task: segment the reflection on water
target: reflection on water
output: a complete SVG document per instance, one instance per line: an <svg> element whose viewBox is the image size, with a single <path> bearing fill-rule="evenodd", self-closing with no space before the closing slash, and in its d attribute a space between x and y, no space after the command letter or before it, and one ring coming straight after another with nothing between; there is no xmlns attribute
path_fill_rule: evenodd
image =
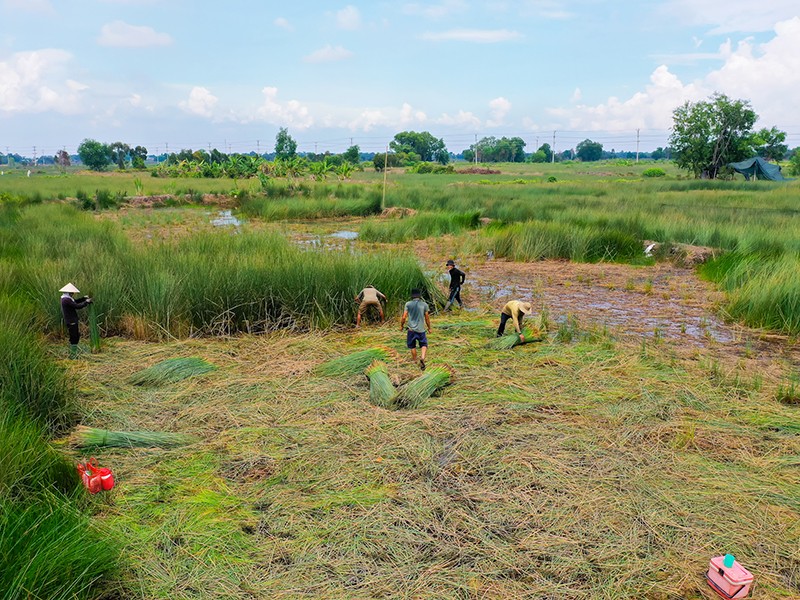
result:
<svg viewBox="0 0 800 600"><path fill-rule="evenodd" d="M342 230L344 231L338 231L329 235L328 237L332 237L337 238L348 240L355 240L358 236L358 232L350 231Z"/></svg>
<svg viewBox="0 0 800 600"><path fill-rule="evenodd" d="M232 226L239 227L242 222L238 218L233 215L231 210L223 210L219 212L217 218L211 220L211 224L216 227Z"/></svg>

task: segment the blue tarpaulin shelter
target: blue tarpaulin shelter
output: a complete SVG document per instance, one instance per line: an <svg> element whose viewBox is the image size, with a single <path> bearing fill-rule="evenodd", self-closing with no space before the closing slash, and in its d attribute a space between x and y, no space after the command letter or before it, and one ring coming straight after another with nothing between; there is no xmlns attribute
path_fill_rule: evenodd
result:
<svg viewBox="0 0 800 600"><path fill-rule="evenodd" d="M779 181L787 180L781 173L781 168L777 165L772 164L760 157L755 157L741 162L730 163L727 165L737 172L743 174L748 181L752 178L764 180Z"/></svg>

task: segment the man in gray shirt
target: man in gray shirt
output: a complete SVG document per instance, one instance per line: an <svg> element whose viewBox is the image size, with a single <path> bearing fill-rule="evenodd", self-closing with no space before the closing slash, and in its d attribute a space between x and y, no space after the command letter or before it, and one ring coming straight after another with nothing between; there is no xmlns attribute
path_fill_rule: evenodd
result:
<svg viewBox="0 0 800 600"><path fill-rule="evenodd" d="M420 348L420 356L419 365L421 370L425 370L425 362L428 344L426 334L431 328L429 313L429 308L426 302L422 300L420 290L414 288L411 292L411 300L405 304L404 312L401 319L400 328L402 332L406 323L408 320L407 342L407 346L411 351L412 360L417 361L417 343Z"/></svg>

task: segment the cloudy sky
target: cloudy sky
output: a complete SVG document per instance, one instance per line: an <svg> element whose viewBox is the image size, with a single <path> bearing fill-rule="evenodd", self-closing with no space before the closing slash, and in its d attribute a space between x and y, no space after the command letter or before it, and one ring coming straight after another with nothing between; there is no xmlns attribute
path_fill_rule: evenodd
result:
<svg viewBox="0 0 800 600"><path fill-rule="evenodd" d="M704 99L715 91L749 100L761 118L757 126L776 126L789 133L789 146L800 146L800 1L768 0L755 4L744 0L478 0L310 2L170 0L0 0L0 152L51 154L64 146L72 153L83 138L145 146L152 152L213 147L226 151L272 150L277 129L285 125L304 151L342 151L354 142L365 151L380 151L399 130L426 130L443 139L451 151L458 152L482 136L521 136L530 152L545 141L562 150L590 137L610 149L635 149L638 129L642 151L665 145L673 109L685 101Z"/></svg>

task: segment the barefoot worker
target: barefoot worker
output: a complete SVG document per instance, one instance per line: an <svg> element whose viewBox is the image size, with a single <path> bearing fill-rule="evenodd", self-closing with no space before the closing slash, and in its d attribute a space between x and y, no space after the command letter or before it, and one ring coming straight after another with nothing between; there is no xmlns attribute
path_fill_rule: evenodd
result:
<svg viewBox="0 0 800 600"><path fill-rule="evenodd" d="M73 298L73 294L80 292L71 282L63 287L58 291L62 292L61 303L62 313L69 333L70 353L71 357L76 357L78 350L78 346L80 335L78 322L79 322L77 310L85 307L92 302L92 298L88 297L82 297L77 300Z"/></svg>
<svg viewBox="0 0 800 600"><path fill-rule="evenodd" d="M430 331L431 327L429 313L429 308L426 302L422 300L420 290L414 288L411 292L411 300L405 304L404 311L401 319L400 330L402 331L408 320L407 342L407 346L411 351L412 360L417 361L417 351L416 347L419 343L420 351L420 356L419 365L421 370L425 370L425 362L428 344L425 330Z"/></svg>
<svg viewBox="0 0 800 600"><path fill-rule="evenodd" d="M503 335L507 321L512 318L516 332L520 335L520 341L526 341L521 331L521 327L524 316L530 313L532 309L531 303L512 300L505 304L500 315L500 324L497 333L497 338Z"/></svg>
<svg viewBox="0 0 800 600"><path fill-rule="evenodd" d="M463 305L460 294L461 287L465 280L465 273L458 269L455 265L454 261L451 259L446 262L446 267L449 272L451 280L449 286L450 293L449 298L445 306L445 310L450 310L454 301L458 303L459 308L463 308Z"/></svg>
<svg viewBox="0 0 800 600"><path fill-rule="evenodd" d="M381 301L386 301L386 297L372 285L368 284L355 298L355 301L360 303L359 306L356 321L356 327L359 327L363 316L371 305L378 309L380 317L380 322L384 323L384 313Z"/></svg>

